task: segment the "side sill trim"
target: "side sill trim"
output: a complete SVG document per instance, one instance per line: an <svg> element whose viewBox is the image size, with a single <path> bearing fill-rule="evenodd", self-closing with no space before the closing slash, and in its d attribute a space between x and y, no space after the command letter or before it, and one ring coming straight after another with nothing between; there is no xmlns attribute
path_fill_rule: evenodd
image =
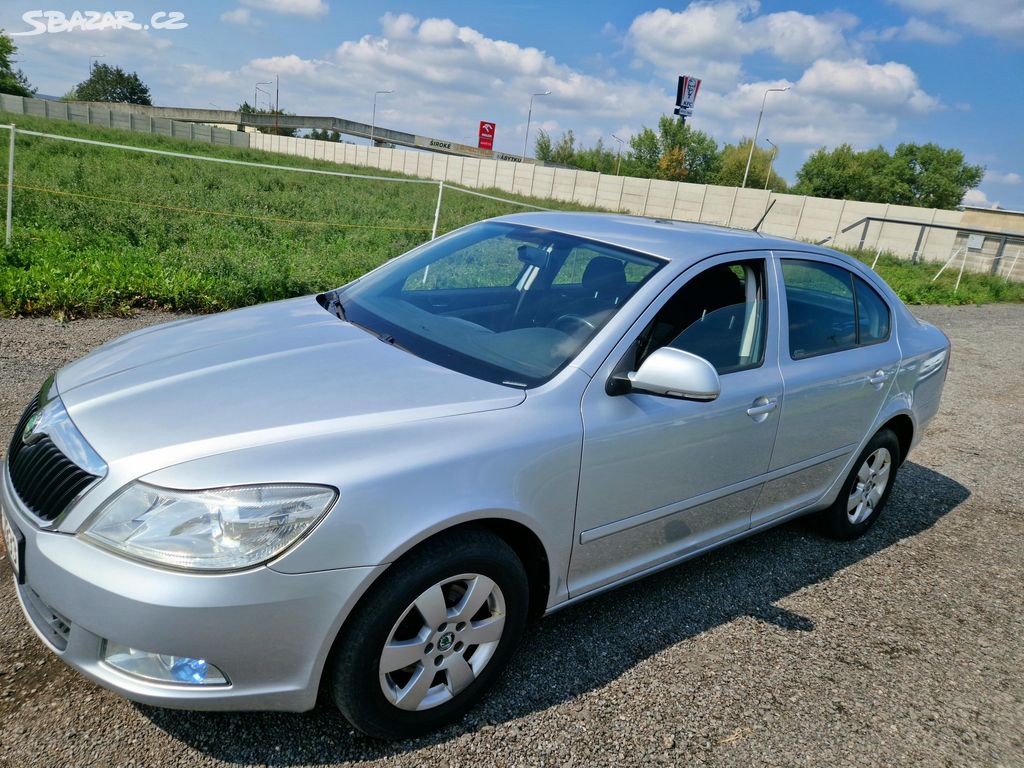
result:
<svg viewBox="0 0 1024 768"><path fill-rule="evenodd" d="M574 596L547 609L543 615L548 616L565 608L667 569L671 568L727 545L773 528L789 520L815 511L820 501L815 501L784 515L721 540L662 562L612 582Z"/></svg>
<svg viewBox="0 0 1024 768"><path fill-rule="evenodd" d="M579 538L580 544L586 544L657 520L730 495L811 467L839 458L852 452L857 444L851 444L818 456L765 473L761 475L692 497L681 503L668 505L644 512L581 532Z"/></svg>

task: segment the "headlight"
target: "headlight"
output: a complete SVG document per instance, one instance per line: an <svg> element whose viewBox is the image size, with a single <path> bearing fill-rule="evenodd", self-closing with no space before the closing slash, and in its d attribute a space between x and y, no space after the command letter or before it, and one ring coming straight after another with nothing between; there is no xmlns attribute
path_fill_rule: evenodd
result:
<svg viewBox="0 0 1024 768"><path fill-rule="evenodd" d="M283 485L248 486L198 491L176 491L135 481L107 502L80 530L82 536L104 546L136 558L178 568L217 571L245 568L267 561L285 549L314 525L332 505L337 495L335 489L319 486Z"/></svg>

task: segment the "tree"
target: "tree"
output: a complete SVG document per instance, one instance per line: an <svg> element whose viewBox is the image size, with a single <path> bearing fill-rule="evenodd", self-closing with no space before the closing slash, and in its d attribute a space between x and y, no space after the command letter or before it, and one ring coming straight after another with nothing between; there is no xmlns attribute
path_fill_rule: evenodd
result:
<svg viewBox="0 0 1024 768"><path fill-rule="evenodd" d="M630 138L630 152L628 158L629 175L633 175L646 178L652 178L657 175L658 165L662 152L661 144L657 135L652 129L645 127Z"/></svg>
<svg viewBox="0 0 1024 768"><path fill-rule="evenodd" d="M21 69L14 70L12 59L18 50L9 36L0 31L0 93L4 93L27 97L33 97L36 91L30 84L27 77Z"/></svg>
<svg viewBox="0 0 1024 768"><path fill-rule="evenodd" d="M721 185L738 187L742 185L752 141L744 138L736 145L726 145L721 152L721 165L712 183ZM770 164L772 160L772 152L760 147L755 147L747 180L748 187L759 189L763 189ZM771 191L786 192L789 185L772 169L768 187Z"/></svg>
<svg viewBox="0 0 1024 768"><path fill-rule="evenodd" d="M721 158L717 141L708 133L693 128L667 116L663 116L659 122L664 150L666 152L673 147L678 147L684 155L686 171L686 181L693 183L710 183L720 169Z"/></svg>
<svg viewBox="0 0 1024 768"><path fill-rule="evenodd" d="M657 174L657 178L674 181L687 181L688 171L686 163L686 156L681 147L673 146L663 153L658 163Z"/></svg>
<svg viewBox="0 0 1024 768"><path fill-rule="evenodd" d="M823 197L952 209L959 205L967 191L977 186L985 174L983 166L965 164L963 153L955 149L944 149L933 143L922 145L904 143L892 155L881 146L858 152L846 143L831 150L821 148L812 154L798 172L794 192Z"/></svg>
<svg viewBox="0 0 1024 768"><path fill-rule="evenodd" d="M152 105L149 89L135 72L129 73L119 67L98 63L92 67L88 79L77 85L73 92L75 99L85 101L127 103L145 105Z"/></svg>
<svg viewBox="0 0 1024 768"><path fill-rule="evenodd" d="M576 155L575 144L575 137L572 130L568 130L559 140L554 146L551 155L551 162L561 165L572 165Z"/></svg>
<svg viewBox="0 0 1024 768"><path fill-rule="evenodd" d="M602 139L599 139L593 148L581 148L576 151L573 161L575 167L588 171L592 171L607 174L615 174L618 159L615 151L605 146Z"/></svg>
<svg viewBox="0 0 1024 768"><path fill-rule="evenodd" d="M960 205L967 191L978 186L983 178L985 170L983 166L966 164L962 151L953 148L945 149L933 143L923 144L900 144L893 153L894 176L902 182L898 188L904 204L925 207L952 209Z"/></svg>
<svg viewBox="0 0 1024 768"><path fill-rule="evenodd" d="M539 129L537 137L535 141L535 159L545 162L551 162L553 154L553 145L549 134L543 129Z"/></svg>
<svg viewBox="0 0 1024 768"><path fill-rule="evenodd" d="M316 140L336 142L341 142L342 140L341 134L338 131L325 129L313 129L309 131L307 138Z"/></svg>
<svg viewBox="0 0 1024 768"><path fill-rule="evenodd" d="M242 113L265 115L276 115L281 116L291 113L286 113L280 110L273 110L262 108L255 108L246 101L242 101L237 110ZM257 131L262 133L282 136L295 137L298 131L298 128L277 127L269 126L267 127L257 127ZM316 138L311 135L310 138Z"/></svg>

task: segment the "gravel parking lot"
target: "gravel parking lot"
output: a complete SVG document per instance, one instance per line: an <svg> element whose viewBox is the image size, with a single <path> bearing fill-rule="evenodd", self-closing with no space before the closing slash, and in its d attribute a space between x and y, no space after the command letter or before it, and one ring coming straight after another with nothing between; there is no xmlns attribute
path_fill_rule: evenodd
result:
<svg viewBox="0 0 1024 768"><path fill-rule="evenodd" d="M136 706L87 682L63 666L27 628L6 570L0 584L0 764L12 766L387 765L831 765L1024 766L1024 526L1020 496L1024 488L1024 305L916 308L916 313L946 330L954 346L942 412L902 471L886 513L867 536L853 543L828 542L800 520L533 624L511 670L490 698L458 725L425 740L386 744L358 737L327 704L305 714L195 714ZM146 313L132 320L106 319L59 324L49 319L0 320L0 429L4 445L24 405L51 370L103 341L168 316Z"/></svg>

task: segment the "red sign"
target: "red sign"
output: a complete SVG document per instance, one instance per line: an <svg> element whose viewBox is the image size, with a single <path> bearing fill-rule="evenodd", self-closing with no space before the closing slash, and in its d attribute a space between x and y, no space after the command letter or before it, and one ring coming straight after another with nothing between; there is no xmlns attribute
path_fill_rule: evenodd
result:
<svg viewBox="0 0 1024 768"><path fill-rule="evenodd" d="M492 150L496 124L492 122L481 121L479 127L479 139L478 148Z"/></svg>

